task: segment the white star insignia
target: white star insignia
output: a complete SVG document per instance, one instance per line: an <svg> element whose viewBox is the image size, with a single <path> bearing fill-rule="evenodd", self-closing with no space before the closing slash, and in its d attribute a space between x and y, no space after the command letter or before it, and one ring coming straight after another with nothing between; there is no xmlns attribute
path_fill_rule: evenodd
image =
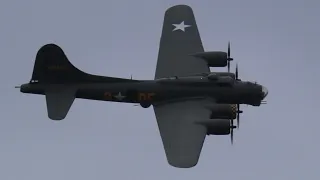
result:
<svg viewBox="0 0 320 180"><path fill-rule="evenodd" d="M122 95L120 91L116 96L114 96L117 100L121 101L126 97Z"/></svg>
<svg viewBox="0 0 320 180"><path fill-rule="evenodd" d="M176 27L173 29L173 31L180 30L184 32L185 32L185 28L192 26L190 25L185 25L184 22L183 20L180 24L171 24Z"/></svg>

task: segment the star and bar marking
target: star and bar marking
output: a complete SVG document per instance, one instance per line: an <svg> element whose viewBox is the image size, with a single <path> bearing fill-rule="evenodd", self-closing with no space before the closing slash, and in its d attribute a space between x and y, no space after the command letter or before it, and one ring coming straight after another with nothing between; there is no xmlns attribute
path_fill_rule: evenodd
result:
<svg viewBox="0 0 320 180"><path fill-rule="evenodd" d="M109 92L104 92L104 99L108 100L112 100L114 98L112 98L113 96L116 100L121 101L127 97L120 92L116 93L118 94L113 95L113 93ZM151 92L147 93L143 92L139 93L137 93L137 99L140 101L151 101L155 95L155 93Z"/></svg>
<svg viewBox="0 0 320 180"><path fill-rule="evenodd" d="M180 30L184 32L185 32L185 29L189 27L191 27L191 25L184 24L186 23L183 21L179 24L172 24L174 27L175 28L171 31L175 31Z"/></svg>
<svg viewBox="0 0 320 180"><path fill-rule="evenodd" d="M114 96L117 100L121 101L127 96L122 95L120 91L118 94Z"/></svg>

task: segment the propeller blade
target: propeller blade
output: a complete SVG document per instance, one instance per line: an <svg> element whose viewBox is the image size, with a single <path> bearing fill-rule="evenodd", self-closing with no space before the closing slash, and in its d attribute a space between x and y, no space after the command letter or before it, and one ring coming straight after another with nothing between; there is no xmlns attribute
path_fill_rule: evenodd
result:
<svg viewBox="0 0 320 180"><path fill-rule="evenodd" d="M234 59L230 57L231 53L230 50L231 52L230 47L230 40L228 43L228 49L227 56L227 60L228 72L230 72L230 61L231 61Z"/></svg>
<svg viewBox="0 0 320 180"><path fill-rule="evenodd" d="M234 128L233 121L231 118L231 130L230 134L231 138L231 144L233 144L233 128L234 130L233 126Z"/></svg>
<svg viewBox="0 0 320 180"><path fill-rule="evenodd" d="M240 122L240 113L242 113L242 111L240 111L240 104L237 104L237 128L239 129L240 124L239 126Z"/></svg>
<svg viewBox="0 0 320 180"><path fill-rule="evenodd" d="M238 114L237 123L237 127L239 130L240 125L240 121L239 116Z"/></svg>
<svg viewBox="0 0 320 180"><path fill-rule="evenodd" d="M233 144L234 136L234 129L237 127L233 125L233 119L231 119L231 124L230 129L231 127L230 132L231 144Z"/></svg>
<svg viewBox="0 0 320 180"><path fill-rule="evenodd" d="M238 79L238 64L236 64L236 70L235 74L237 81Z"/></svg>
<svg viewBox="0 0 320 180"><path fill-rule="evenodd" d="M230 58L230 40L228 43L228 58Z"/></svg>
<svg viewBox="0 0 320 180"><path fill-rule="evenodd" d="M231 130L231 134L230 132L231 136L231 144L233 144L233 136L234 138L233 133L233 127Z"/></svg>

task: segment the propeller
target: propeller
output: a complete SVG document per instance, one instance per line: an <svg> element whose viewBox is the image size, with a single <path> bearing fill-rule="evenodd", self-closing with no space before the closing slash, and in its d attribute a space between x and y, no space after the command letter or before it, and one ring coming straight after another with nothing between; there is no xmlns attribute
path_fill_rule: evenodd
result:
<svg viewBox="0 0 320 180"><path fill-rule="evenodd" d="M241 110L240 109L240 104L237 104L237 128L239 129L240 118L240 114L244 112ZM238 64L236 64L235 77L235 78L237 81L241 81L241 79L239 79Z"/></svg>
<svg viewBox="0 0 320 180"><path fill-rule="evenodd" d="M240 80L238 77L238 64L236 64L235 77L236 80Z"/></svg>
<svg viewBox="0 0 320 180"><path fill-rule="evenodd" d="M233 138L234 136L233 129L237 127L235 125L234 127L233 121L231 118L231 124L230 128L231 128L230 134L231 140L231 144L233 144Z"/></svg>
<svg viewBox="0 0 320 180"><path fill-rule="evenodd" d="M230 57L230 42L228 42L228 47L227 60L228 72L230 72L230 61L231 61L234 59Z"/></svg>
<svg viewBox="0 0 320 180"><path fill-rule="evenodd" d="M239 79L239 73L238 68L238 64L236 64L235 77L235 78L237 81L241 81L241 79Z"/></svg>
<svg viewBox="0 0 320 180"><path fill-rule="evenodd" d="M237 128L239 129L240 124L239 126L240 120L240 114L244 112L241 110L240 109L240 104L237 104Z"/></svg>

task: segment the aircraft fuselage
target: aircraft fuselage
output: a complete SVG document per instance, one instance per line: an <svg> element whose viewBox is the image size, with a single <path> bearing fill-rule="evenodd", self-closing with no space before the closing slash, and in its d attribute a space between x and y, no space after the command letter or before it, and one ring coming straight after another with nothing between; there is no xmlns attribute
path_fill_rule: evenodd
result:
<svg viewBox="0 0 320 180"><path fill-rule="evenodd" d="M149 107L151 104L164 102L173 100L180 100L184 98L200 98L207 97L212 98L216 103L237 104L246 104L254 106L259 106L264 96L261 86L253 83L240 81L236 82L232 85L220 85L208 82L193 82L181 84L169 83L162 83L155 80L148 80L144 81L123 82L115 83L87 83L65 84L52 84L32 83L21 85L21 93L42 94L44 95L47 88L57 87L61 86L61 88L76 88L76 98L105 101L131 103L139 103L143 107Z"/></svg>

